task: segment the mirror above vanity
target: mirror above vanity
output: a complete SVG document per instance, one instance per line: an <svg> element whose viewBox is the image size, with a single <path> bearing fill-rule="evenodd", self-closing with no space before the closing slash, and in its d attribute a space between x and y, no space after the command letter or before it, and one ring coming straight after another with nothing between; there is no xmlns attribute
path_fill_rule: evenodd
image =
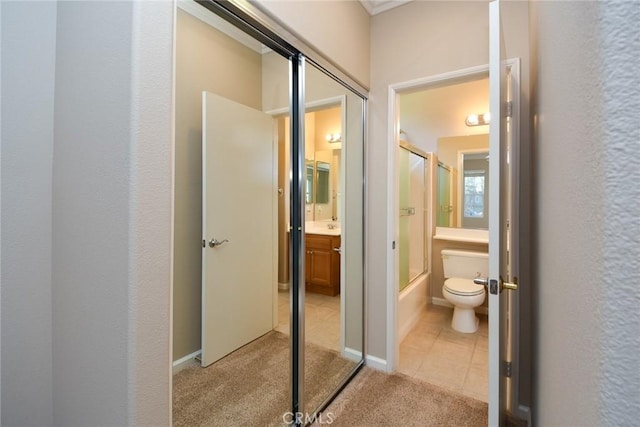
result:
<svg viewBox="0 0 640 427"><path fill-rule="evenodd" d="M340 190L340 181L342 142L341 136L342 122L342 109L340 103L316 108L306 113L305 144L306 159L305 178L305 219L308 230L317 225L332 230L339 228L341 203ZM319 222L325 222L330 224L314 224Z"/></svg>
<svg viewBox="0 0 640 427"><path fill-rule="evenodd" d="M436 226L441 227L476 229L488 229L489 147L489 138L488 134L438 138L438 158L436 208Z"/></svg>

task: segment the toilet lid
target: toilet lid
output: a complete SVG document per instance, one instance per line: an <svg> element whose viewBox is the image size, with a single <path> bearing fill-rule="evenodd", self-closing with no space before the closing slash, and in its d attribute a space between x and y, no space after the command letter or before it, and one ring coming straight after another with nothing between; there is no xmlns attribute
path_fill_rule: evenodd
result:
<svg viewBox="0 0 640 427"><path fill-rule="evenodd" d="M485 291L483 285L477 285L470 279L455 278L451 278L446 280L444 284L444 288L448 291L453 294L465 296L465 295L469 296L483 294Z"/></svg>

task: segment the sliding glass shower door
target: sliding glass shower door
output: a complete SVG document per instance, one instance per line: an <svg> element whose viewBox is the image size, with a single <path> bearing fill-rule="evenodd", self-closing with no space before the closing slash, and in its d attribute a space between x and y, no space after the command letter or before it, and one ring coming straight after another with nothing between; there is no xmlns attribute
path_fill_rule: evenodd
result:
<svg viewBox="0 0 640 427"><path fill-rule="evenodd" d="M426 158L412 151L407 145L400 147L399 152L399 273L399 291L402 292L412 281L426 270L426 232Z"/></svg>

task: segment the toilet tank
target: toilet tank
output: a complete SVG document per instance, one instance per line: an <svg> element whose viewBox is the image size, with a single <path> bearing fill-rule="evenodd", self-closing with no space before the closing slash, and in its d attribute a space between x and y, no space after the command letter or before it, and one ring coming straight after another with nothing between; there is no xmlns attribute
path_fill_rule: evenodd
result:
<svg viewBox="0 0 640 427"><path fill-rule="evenodd" d="M454 277L472 279L479 276L484 278L488 277L488 253L481 252L445 249L441 251L445 278L450 278Z"/></svg>

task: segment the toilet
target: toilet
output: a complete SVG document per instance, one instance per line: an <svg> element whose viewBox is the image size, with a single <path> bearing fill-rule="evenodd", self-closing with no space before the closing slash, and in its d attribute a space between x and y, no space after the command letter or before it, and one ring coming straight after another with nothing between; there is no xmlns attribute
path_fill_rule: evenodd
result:
<svg viewBox="0 0 640 427"><path fill-rule="evenodd" d="M443 264L445 281L442 290L444 298L454 306L454 311L451 325L454 330L465 333L476 333L479 321L473 308L481 306L485 299L485 286L474 284L473 279L479 277L488 278L488 253L445 249L441 253Z"/></svg>

